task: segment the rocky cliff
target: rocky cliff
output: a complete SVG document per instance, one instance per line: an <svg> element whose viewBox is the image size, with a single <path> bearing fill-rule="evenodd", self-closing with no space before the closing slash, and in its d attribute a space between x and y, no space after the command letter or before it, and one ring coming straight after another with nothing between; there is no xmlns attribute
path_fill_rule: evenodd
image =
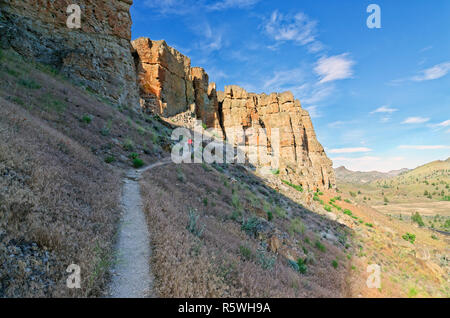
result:
<svg viewBox="0 0 450 318"><path fill-rule="evenodd" d="M135 71L130 45L131 33L131 20L129 9L133 0L80 0L76 1L68 0L1 0L0 5L0 45L4 48L12 48L21 54L42 63L50 65L57 69L71 79L116 103L137 107L139 102ZM79 4L81 11L81 29L69 29L66 24L69 15L66 8L73 3Z"/></svg>
<svg viewBox="0 0 450 318"><path fill-rule="evenodd" d="M267 144L270 151L271 137L271 132L278 129L280 143L279 147L280 163L280 176L285 180L308 189L325 189L335 187L336 182L331 160L327 157L322 145L318 142L309 113L301 107L300 101L294 99L292 92L285 92L280 94L274 93L269 95L249 93L237 86L227 86L224 93L219 93L219 106L223 115L223 126L226 133L230 127L242 126L245 130L250 128L256 131L264 128L267 134L258 134L258 143ZM268 138L262 141L261 138Z"/></svg>
<svg viewBox="0 0 450 318"><path fill-rule="evenodd" d="M323 148L318 141L308 112L302 108L300 102L289 92L278 94L274 93L269 95L249 93L237 86L227 86L224 92L216 91L216 85L209 82L209 78L204 69L197 67L191 67L191 60L162 41L153 41L147 38L141 38L131 42L137 54L135 54L142 107L167 118L186 113L192 114L209 128L215 128L220 136L230 137L232 129L240 128L256 132L256 147L267 146L267 152L273 152L271 132L278 129L280 139L279 152L280 175L285 180L309 189L335 188L336 182L331 160L327 157ZM235 146L241 145L249 146L249 140L231 140L227 141ZM187 121L192 117L188 115L180 117ZM261 128L265 133L259 134Z"/></svg>
<svg viewBox="0 0 450 318"><path fill-rule="evenodd" d="M162 41L153 41L147 38L140 38L130 43L131 33L131 20L129 10L133 0L98 1L90 0L76 1L81 9L81 29L69 29L66 23L68 16L67 9L72 0L3 0L0 4L0 45L4 48L11 48L23 55L42 63L48 64L59 70L68 77L116 103L144 109L168 118L180 117L183 122L199 119L209 128L215 128L217 137L224 137L235 146L256 146L259 152L273 152L272 133L278 127L280 136L279 159L280 174L283 179L310 189L335 187L335 179L331 161L327 157L323 148L317 140L309 115L291 93L260 95L249 93L237 86L227 86L224 92L217 92L215 83L210 83L208 74L201 67L191 67L191 60ZM263 130L253 135L257 139L230 140L231 130L236 128ZM256 167L268 165L258 160Z"/></svg>

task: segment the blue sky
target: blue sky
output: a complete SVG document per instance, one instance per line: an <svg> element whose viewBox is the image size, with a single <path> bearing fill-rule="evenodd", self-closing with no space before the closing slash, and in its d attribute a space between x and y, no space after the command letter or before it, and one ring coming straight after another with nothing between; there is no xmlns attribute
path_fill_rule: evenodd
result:
<svg viewBox="0 0 450 318"><path fill-rule="evenodd" d="M156 40L164 39L169 44L191 58L192 65L204 67L220 90L226 85L236 84L256 93L269 93L290 90L310 112L319 139L336 166L344 165L350 169L387 171L402 168L412 168L431 161L450 157L450 0L421 1L391 0L341 0L290 1L256 0L135 0L131 10L133 21L132 39L143 36ZM370 14L365 11L372 2L381 7L381 29L368 29L366 22Z"/></svg>

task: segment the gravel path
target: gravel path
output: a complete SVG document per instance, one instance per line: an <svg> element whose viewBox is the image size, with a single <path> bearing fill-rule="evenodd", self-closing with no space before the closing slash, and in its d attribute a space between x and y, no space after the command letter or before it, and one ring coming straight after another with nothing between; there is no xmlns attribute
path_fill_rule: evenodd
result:
<svg viewBox="0 0 450 318"><path fill-rule="evenodd" d="M142 207L142 202L139 181L143 172L169 163L168 160L164 160L140 170L132 170L128 172L124 182L122 197L122 203L123 213L120 228L118 243L116 248L117 252L117 262L112 272L112 279L109 292L110 298L147 298L155 297L153 290L153 276L150 265L151 252L150 237L146 219Z"/></svg>

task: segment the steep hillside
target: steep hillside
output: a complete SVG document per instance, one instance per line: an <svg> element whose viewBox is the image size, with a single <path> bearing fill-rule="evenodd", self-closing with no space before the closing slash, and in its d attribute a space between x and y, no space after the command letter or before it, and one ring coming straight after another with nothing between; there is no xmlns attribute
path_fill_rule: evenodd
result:
<svg viewBox="0 0 450 318"><path fill-rule="evenodd" d="M86 89L74 86L54 70L49 67L27 61L12 51L0 51L0 114L0 297L102 296L105 286L108 270L113 258L113 244L120 210L118 205L121 190L120 175L123 168L131 168L134 162L128 156L134 152L146 163L153 161L163 152L159 144L165 145L166 128L153 119L140 116L135 111L104 103L101 98L91 94ZM70 290L64 285L67 277L66 268L71 264L80 264L83 281L82 290Z"/></svg>

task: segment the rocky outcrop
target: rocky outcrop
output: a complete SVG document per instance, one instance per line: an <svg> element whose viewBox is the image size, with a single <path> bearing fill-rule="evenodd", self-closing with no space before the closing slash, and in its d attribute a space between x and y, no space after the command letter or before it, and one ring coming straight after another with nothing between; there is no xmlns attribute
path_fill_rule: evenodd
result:
<svg viewBox="0 0 450 318"><path fill-rule="evenodd" d="M195 101L193 84L191 78L191 64L190 59L167 45L165 41L153 41L147 38L140 38L132 42L132 45L135 50L137 73L140 90L141 102L141 106L163 116L173 116L187 110Z"/></svg>
<svg viewBox="0 0 450 318"><path fill-rule="evenodd" d="M216 91L216 85L209 82L209 77L203 68L191 67L190 59L169 46L163 41L153 41L147 38L141 38L132 42L135 53L142 107L164 117L171 118L177 122L185 120L185 124L192 124L190 113L196 118L201 120L207 128L214 128L217 136L224 137L234 146L255 147L258 154L262 151L273 153L276 145L272 145L272 134L277 128L279 135L279 164L281 178L294 184L301 185L307 189L314 189L334 188L336 183L331 161L326 155L322 146L317 140L309 114L294 97L290 92L266 95L249 93L237 86L227 86L224 92ZM246 137L242 140L230 138L236 128L246 130ZM271 163L255 160L257 167L270 166Z"/></svg>
<svg viewBox="0 0 450 318"><path fill-rule="evenodd" d="M133 0L81 0L77 1L67 0L1 0L0 5L0 45L4 48L12 48L22 55L42 63L48 64L59 70L67 77L118 104L125 104L132 107L139 107L139 96L136 81L135 67L133 61L130 42L131 34L131 20L129 9ZM81 29L69 29L66 24L68 16L67 7L75 2L81 9Z"/></svg>
<svg viewBox="0 0 450 318"><path fill-rule="evenodd" d="M271 135L274 129L278 129L279 139L279 158L280 176L285 180L308 189L323 189L335 187L336 182L331 160L326 155L322 146L317 140L309 113L301 107L300 101L296 100L291 92L285 92L280 94L274 93L269 95L261 94L247 93L244 89L237 86L227 86L224 93L220 94L219 103L223 116L223 127L228 136L227 130L241 125L245 130L253 127L253 131L265 130L267 134L258 134L257 144L267 145L269 151L272 151L271 146L272 139Z"/></svg>

